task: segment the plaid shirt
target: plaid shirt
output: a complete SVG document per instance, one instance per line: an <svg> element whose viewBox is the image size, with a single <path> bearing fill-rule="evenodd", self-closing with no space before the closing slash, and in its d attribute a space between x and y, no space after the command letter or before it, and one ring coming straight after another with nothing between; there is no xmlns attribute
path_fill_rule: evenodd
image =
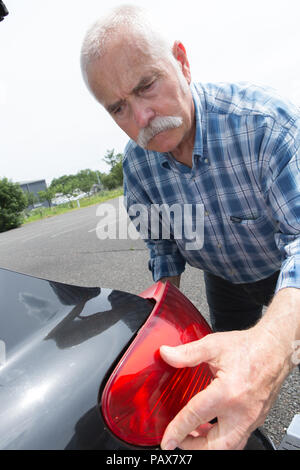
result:
<svg viewBox="0 0 300 470"><path fill-rule="evenodd" d="M186 250L186 239L176 239L172 231L169 238L144 239L150 251L149 267L156 282L161 277L179 275L184 271L186 261L192 266L213 273L234 283L254 282L267 277L276 271L281 270L276 290L285 287L300 287L300 135L300 116L299 109L278 97L274 91L247 83L231 84L192 84L191 88L195 109L196 129L192 169L178 162L170 154L144 150L131 141L126 146L123 165L125 205L128 211L132 204L145 204L148 208L152 204L204 204L204 242L201 249Z"/></svg>

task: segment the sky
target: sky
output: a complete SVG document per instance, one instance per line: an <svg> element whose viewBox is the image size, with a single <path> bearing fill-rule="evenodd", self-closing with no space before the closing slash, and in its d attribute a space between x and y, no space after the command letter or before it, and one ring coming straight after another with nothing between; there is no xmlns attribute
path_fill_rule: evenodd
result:
<svg viewBox="0 0 300 470"><path fill-rule="evenodd" d="M138 4L149 10L172 40L181 40L186 49L194 81L209 82L232 81L249 81L274 87L284 97L300 105L300 0L130 0L3 0L10 14L0 24L0 178L5 177L15 182L27 180L44 179L50 184L52 179L67 174L73 174L85 168L103 171L110 170L102 159L107 151L112 149L122 153L128 138L86 89L81 74L79 63L80 48L85 33L90 24L111 8L124 3Z"/></svg>

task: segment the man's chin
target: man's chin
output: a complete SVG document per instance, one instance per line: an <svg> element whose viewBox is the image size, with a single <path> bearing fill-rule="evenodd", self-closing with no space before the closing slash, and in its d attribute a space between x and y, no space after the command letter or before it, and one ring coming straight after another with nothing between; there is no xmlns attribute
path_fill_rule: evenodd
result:
<svg viewBox="0 0 300 470"><path fill-rule="evenodd" d="M146 145L145 149L151 151L155 151L161 153L166 153L171 152L177 147L178 143L174 142L174 138L170 138L168 134L169 131L165 131L158 134L148 141L147 145Z"/></svg>
<svg viewBox="0 0 300 470"><path fill-rule="evenodd" d="M148 144L146 148L145 146L145 150L151 151L159 153L171 153L174 148L173 146L165 145L150 145L150 142L149 145Z"/></svg>

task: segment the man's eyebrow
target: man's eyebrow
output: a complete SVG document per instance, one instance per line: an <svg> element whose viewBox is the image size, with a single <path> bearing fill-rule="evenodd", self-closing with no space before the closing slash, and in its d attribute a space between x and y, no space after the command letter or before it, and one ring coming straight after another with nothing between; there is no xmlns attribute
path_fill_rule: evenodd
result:
<svg viewBox="0 0 300 470"><path fill-rule="evenodd" d="M138 93L140 90L151 82L151 80L158 78L158 74L154 73L153 73L143 77L142 77L138 84L134 87L131 93L134 94ZM116 102L112 104L107 106L106 108L109 113L112 113L120 107L120 106L126 101L121 99Z"/></svg>
<svg viewBox="0 0 300 470"><path fill-rule="evenodd" d="M106 108L109 113L112 113L118 109L124 102L124 100L120 100L112 104L107 106Z"/></svg>
<svg viewBox="0 0 300 470"><path fill-rule="evenodd" d="M156 74L152 74L147 76L141 78L141 79L138 84L132 91L133 93L137 93L138 92L147 85L154 79L158 76Z"/></svg>

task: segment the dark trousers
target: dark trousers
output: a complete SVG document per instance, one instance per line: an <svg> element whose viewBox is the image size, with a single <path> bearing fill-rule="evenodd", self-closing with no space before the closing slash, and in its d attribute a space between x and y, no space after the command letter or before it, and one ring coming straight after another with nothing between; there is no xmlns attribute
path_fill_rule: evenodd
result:
<svg viewBox="0 0 300 470"><path fill-rule="evenodd" d="M226 331L246 329L256 324L262 315L263 306L268 305L273 297L279 272L274 273L273 275L267 278L253 283L241 284L234 284L205 271L204 276L206 288L206 292L210 315L211 324L213 331Z"/></svg>

